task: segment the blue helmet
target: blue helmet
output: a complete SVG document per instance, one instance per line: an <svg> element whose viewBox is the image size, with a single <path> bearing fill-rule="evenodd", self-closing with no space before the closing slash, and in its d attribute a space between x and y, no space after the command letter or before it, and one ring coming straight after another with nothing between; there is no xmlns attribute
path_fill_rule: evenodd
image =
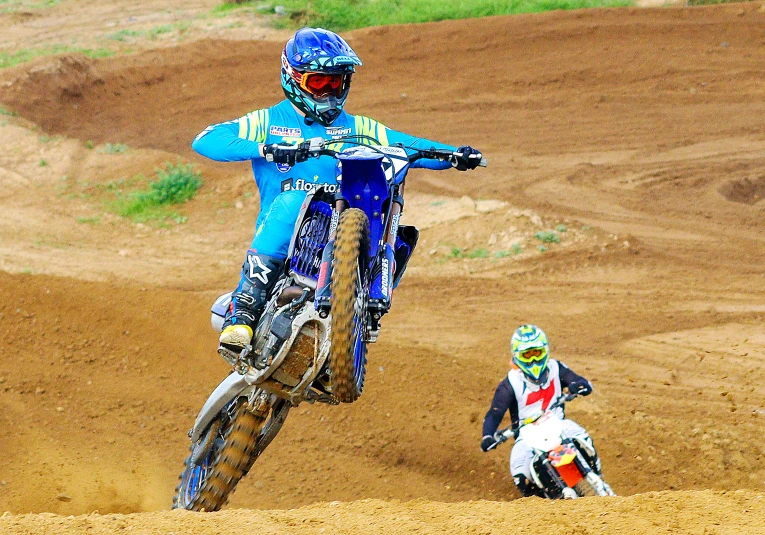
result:
<svg viewBox="0 0 765 535"><path fill-rule="evenodd" d="M363 63L351 48L339 35L321 28L302 28L286 43L282 56L281 83L286 96L292 103L308 117L325 126L331 125L340 114L348 94L354 67Z"/></svg>

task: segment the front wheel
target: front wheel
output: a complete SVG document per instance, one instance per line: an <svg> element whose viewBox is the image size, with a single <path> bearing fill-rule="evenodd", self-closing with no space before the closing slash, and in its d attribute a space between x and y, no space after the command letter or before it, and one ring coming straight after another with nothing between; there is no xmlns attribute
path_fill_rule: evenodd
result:
<svg viewBox="0 0 765 535"><path fill-rule="evenodd" d="M330 363L332 390L334 396L339 402L349 403L355 401L361 394L364 384L366 360L366 336L368 317L367 307L369 295L368 267L369 235L369 223L366 214L358 209L347 209L340 214L336 234L331 287L332 291L331 310L332 324L330 337L331 341Z"/></svg>
<svg viewBox="0 0 765 535"><path fill-rule="evenodd" d="M616 496L616 495L607 483L602 478L602 477L593 472L583 479L576 485L574 489L579 496Z"/></svg>

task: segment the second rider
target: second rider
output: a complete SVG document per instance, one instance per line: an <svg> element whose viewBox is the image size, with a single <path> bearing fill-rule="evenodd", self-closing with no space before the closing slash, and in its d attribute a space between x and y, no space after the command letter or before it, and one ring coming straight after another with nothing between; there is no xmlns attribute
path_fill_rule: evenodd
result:
<svg viewBox="0 0 765 535"><path fill-rule="evenodd" d="M458 152L451 162L420 160L411 166L440 170L454 167L462 171L475 168L481 160L479 151L467 146L454 147L401 133L367 117L350 115L343 110L355 68L363 63L349 46L338 34L319 28L302 28L288 41L281 56L281 85L287 98L273 107L253 111L237 119L209 126L196 137L191 147L200 154L221 162L250 160L260 195L260 211L256 224L256 231L241 271L240 281L233 294L220 337L220 348L239 354L252 340L253 331L267 302L268 295L284 267L293 230L306 194L322 186L329 192L337 191L335 159L327 157L305 160L297 150L297 144L312 138L334 139L350 136L369 136L384 146L397 144L414 149L444 149ZM325 292L330 280L325 274L316 292L317 302ZM325 249L322 264L327 264L335 245L330 242Z"/></svg>

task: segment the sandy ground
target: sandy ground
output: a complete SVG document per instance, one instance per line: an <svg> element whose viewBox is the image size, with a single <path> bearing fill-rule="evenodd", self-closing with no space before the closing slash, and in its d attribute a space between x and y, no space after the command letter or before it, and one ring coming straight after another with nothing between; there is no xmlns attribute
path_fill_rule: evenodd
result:
<svg viewBox="0 0 765 535"><path fill-rule="evenodd" d="M553 13L355 31L348 38L366 63L356 77L348 108L410 133L484 149L491 165L472 174L412 172L408 184L407 219L423 228L422 241L370 357L368 384L360 401L345 407L300 406L233 496L230 510L212 516L156 511L167 509L188 443L185 433L206 396L229 369L216 355L207 312L211 300L232 286L257 213L257 195L247 164L214 164L191 153L189 140L209 123L233 118L281 99L276 73L282 41L261 40L270 29L238 41L202 32L162 43L146 39L133 53L95 61L73 53L0 70L0 296L0 511L3 532L216 532L248 528L280 533L367 532L583 533L757 533L765 523L762 431L765 414L765 286L762 275L765 210L764 45L765 9L754 3L698 8L627 9ZM507 370L509 334L522 322L535 322L549 332L554 355L595 382L595 395L572 403L567 414L589 429L602 456L606 478L623 498L554 504L518 498L507 472L508 446L486 455L479 451L480 425L496 384ZM116 190L140 187L157 166L180 157L199 166L206 181L197 198L178 209L186 223L137 224L109 212ZM62 2L50 10L65 23L49 36L53 41L100 32L112 3ZM4 42L28 42L27 25L53 17L42 9L32 17L2 15ZM187 3L177 22L198 16L211 5ZM132 8L154 21L156 4L135 1ZM534 235L555 230L561 243L543 243ZM106 143L127 145L125 152L109 153Z"/></svg>

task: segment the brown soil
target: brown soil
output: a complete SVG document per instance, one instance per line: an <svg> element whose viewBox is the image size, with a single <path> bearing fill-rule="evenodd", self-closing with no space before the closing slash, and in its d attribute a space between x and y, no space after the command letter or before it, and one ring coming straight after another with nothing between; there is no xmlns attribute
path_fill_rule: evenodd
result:
<svg viewBox="0 0 765 535"><path fill-rule="evenodd" d="M765 306L762 180L765 156L763 63L765 12L759 3L696 8L593 10L361 30L349 36L365 63L356 77L349 107L403 131L484 149L491 166L470 174L412 172L406 216L424 229L420 246L371 355L365 394L349 407L300 406L234 494L231 508L264 509L199 515L171 512L115 515L168 509L195 413L229 368L214 354L215 336L208 326L210 301L233 285L258 207L247 164L217 164L193 155L188 143L206 124L238 116L281 99L276 73L282 41L197 40L100 61L66 54L0 72L0 103L20 116L0 116L0 416L0 509L12 512L0 519L0 531L12 533L134 530L142 533L235 531L254 526L264 532L443 532L596 533L757 533L765 521L762 431L765 414ZM603 459L606 477L618 494L641 496L551 504L536 500L497 504L517 497L507 472L508 446L488 454L479 452L480 424L496 384L507 370L509 334L520 322L536 322L551 335L553 354L594 381L595 394L571 404L568 415L591 431ZM136 224L108 212L115 190L140 187L156 166L180 157L198 164L207 181L195 200L179 208L187 223ZM86 13L72 19L71 32L100 23ZM534 234L556 228L561 243L543 243ZM127 143L128 151L110 155L105 143ZM85 514L102 514L70 518L22 513Z"/></svg>

